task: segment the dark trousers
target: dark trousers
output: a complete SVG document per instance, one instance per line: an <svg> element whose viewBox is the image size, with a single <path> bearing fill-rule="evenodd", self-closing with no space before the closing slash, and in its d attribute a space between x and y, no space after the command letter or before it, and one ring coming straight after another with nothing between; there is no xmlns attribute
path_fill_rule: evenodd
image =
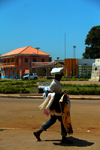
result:
<svg viewBox="0 0 100 150"><path fill-rule="evenodd" d="M62 118L61 116L51 115L49 120L39 129L41 129L45 131L56 122L57 118L60 122L61 124L61 134L62 136L66 136L67 134L67 133L63 125Z"/></svg>

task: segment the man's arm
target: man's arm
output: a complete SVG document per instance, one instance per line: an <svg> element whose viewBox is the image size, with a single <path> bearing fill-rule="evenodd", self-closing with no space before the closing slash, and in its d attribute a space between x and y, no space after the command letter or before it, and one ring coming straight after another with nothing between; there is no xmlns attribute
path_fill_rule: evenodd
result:
<svg viewBox="0 0 100 150"><path fill-rule="evenodd" d="M57 86L53 83L51 83L49 88L50 90L50 92L54 92L56 87Z"/></svg>

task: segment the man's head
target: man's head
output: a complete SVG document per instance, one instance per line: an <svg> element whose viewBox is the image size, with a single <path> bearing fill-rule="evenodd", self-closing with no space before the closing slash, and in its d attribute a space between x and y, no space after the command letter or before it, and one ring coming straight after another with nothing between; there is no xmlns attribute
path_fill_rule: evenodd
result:
<svg viewBox="0 0 100 150"><path fill-rule="evenodd" d="M58 68L54 68L51 70L51 74L54 75L55 75L55 79L59 81L60 81L62 77L64 74L64 68L62 67Z"/></svg>
<svg viewBox="0 0 100 150"><path fill-rule="evenodd" d="M55 79L58 81L60 81L63 75L63 73L59 74L55 74Z"/></svg>

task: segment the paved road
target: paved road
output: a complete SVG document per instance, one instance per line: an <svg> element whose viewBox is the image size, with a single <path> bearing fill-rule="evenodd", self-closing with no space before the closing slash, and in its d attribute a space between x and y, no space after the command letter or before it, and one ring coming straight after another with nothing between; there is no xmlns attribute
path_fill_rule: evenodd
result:
<svg viewBox="0 0 100 150"><path fill-rule="evenodd" d="M45 122L50 118L46 116L45 116L42 111L39 110L39 106L43 101L43 99L29 99L5 98L0 98L0 127L9 128L34 128L39 128L43 122ZM98 100L71 100L71 118L73 123L74 129L80 131L78 130L86 131L89 129L91 129L91 131L100 131L100 101ZM34 122L35 119L35 124ZM55 125L54 128L56 127ZM9 118L9 122L8 120Z"/></svg>
<svg viewBox="0 0 100 150"><path fill-rule="evenodd" d="M0 128L3 128L7 130L4 130L4 131L0 133L0 150L45 150L43 149L50 150L81 150L88 150L90 149L95 150L99 150L100 148L100 101L96 100L72 100L71 103L72 103L71 108L71 119L74 132L73 136L68 137L72 140L73 140L74 144L69 146L67 145L61 145L60 142L61 137L60 132L60 125L58 121L51 127L45 132L43 132L42 136L41 134L42 142L36 142L36 140L32 133L38 129L39 129L41 125L49 119L49 117L45 116L42 111L40 111L38 106L43 102L43 99L30 99L4 98L0 98Z"/></svg>

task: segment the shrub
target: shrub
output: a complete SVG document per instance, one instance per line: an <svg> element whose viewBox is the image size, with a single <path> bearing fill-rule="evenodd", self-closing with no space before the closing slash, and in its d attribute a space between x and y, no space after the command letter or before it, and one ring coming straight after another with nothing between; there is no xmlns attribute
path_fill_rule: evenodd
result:
<svg viewBox="0 0 100 150"><path fill-rule="evenodd" d="M0 93L10 94L10 93L14 94L15 93L36 93L36 89L38 85L35 83L39 81L43 82L45 82L43 81L48 82L46 81L51 82L51 80L38 79L40 80L26 80L28 81L24 80L23 81L21 80L0 80ZM85 85L77 84L79 85L73 84L69 84L71 83L65 84L66 83L62 84L61 82L62 90L67 90L69 94L74 95L100 95L100 85L96 84L83 84Z"/></svg>

